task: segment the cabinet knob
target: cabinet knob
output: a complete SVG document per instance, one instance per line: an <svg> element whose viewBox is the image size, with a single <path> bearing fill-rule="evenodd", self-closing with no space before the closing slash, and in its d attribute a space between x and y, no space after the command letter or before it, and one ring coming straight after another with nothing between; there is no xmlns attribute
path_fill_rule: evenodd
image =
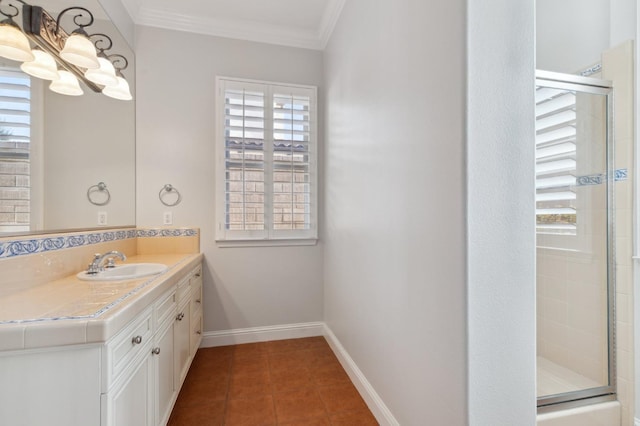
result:
<svg viewBox="0 0 640 426"><path fill-rule="evenodd" d="M159 355L161 350L160 347L156 347L152 349L152 354L157 355Z"/></svg>
<svg viewBox="0 0 640 426"><path fill-rule="evenodd" d="M201 275L201 273L199 272L195 274L195 277L200 277Z"/></svg>
<svg viewBox="0 0 640 426"><path fill-rule="evenodd" d="M197 333L196 334L200 335L201 334L203 333L199 330L195 332Z"/></svg>
<svg viewBox="0 0 640 426"><path fill-rule="evenodd" d="M201 299L196 299L195 302L197 303L201 303Z"/></svg>
<svg viewBox="0 0 640 426"><path fill-rule="evenodd" d="M185 316L184 313L180 313L176 316L176 320L181 321L182 321L182 320L184 317Z"/></svg>
<svg viewBox="0 0 640 426"><path fill-rule="evenodd" d="M132 344L134 345L142 343L142 336L136 336L132 338Z"/></svg>

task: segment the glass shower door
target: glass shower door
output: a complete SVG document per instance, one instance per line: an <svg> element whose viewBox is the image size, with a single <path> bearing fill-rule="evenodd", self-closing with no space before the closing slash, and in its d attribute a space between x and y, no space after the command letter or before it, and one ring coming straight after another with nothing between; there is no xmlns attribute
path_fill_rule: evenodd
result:
<svg viewBox="0 0 640 426"><path fill-rule="evenodd" d="M539 408L597 397L603 399L611 398L615 394L614 353L614 310L613 223L611 211L613 190L612 88L608 82L590 78L538 71L536 83L536 224L537 260L536 272L537 290L537 394Z"/></svg>

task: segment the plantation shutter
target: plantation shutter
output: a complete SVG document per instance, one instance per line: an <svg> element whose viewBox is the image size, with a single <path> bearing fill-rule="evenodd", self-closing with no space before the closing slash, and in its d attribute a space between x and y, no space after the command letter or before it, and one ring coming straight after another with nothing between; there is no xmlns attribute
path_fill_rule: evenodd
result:
<svg viewBox="0 0 640 426"><path fill-rule="evenodd" d="M247 236L254 235L260 235L265 229L265 94L261 87L235 87L231 85L224 91L225 105L225 229L232 231L239 231L246 232Z"/></svg>
<svg viewBox="0 0 640 426"><path fill-rule="evenodd" d="M576 195L575 189L576 183L576 95L570 91L539 87L536 91L536 205L537 231L545 233L564 234L574 235L576 228L576 209L575 205Z"/></svg>
<svg viewBox="0 0 640 426"><path fill-rule="evenodd" d="M291 94L284 94L276 92L273 97L273 221L275 230L282 230L311 229L311 198L310 175L311 164L310 151L310 136L311 128L310 109L311 101L310 97Z"/></svg>
<svg viewBox="0 0 640 426"><path fill-rule="evenodd" d="M279 240L317 238L316 215L315 102L315 88L264 83L218 78L220 104L224 110L221 124L224 128L223 152L218 141L219 156L224 160L217 165L224 171L224 189L218 189L218 223L217 240Z"/></svg>
<svg viewBox="0 0 640 426"><path fill-rule="evenodd" d="M0 231L18 232L30 230L30 131L31 97L30 78L23 73L6 70L0 70Z"/></svg>

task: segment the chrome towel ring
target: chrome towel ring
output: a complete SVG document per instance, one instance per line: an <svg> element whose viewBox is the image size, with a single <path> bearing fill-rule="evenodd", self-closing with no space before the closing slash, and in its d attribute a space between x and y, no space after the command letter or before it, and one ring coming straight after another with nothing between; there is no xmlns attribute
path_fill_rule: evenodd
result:
<svg viewBox="0 0 640 426"><path fill-rule="evenodd" d="M162 204L166 206L171 207L175 206L181 202L181 195L179 191L174 187L170 184L165 184L159 192L159 198ZM164 198L170 194L173 194L175 199L173 202L167 202Z"/></svg>
<svg viewBox="0 0 640 426"><path fill-rule="evenodd" d="M89 202L97 206L104 206L110 202L111 196L106 184L104 182L100 182L97 184L89 187L87 191L87 197ZM103 194L102 198L106 197L103 201L99 201L97 194ZM98 200L95 199L98 198Z"/></svg>

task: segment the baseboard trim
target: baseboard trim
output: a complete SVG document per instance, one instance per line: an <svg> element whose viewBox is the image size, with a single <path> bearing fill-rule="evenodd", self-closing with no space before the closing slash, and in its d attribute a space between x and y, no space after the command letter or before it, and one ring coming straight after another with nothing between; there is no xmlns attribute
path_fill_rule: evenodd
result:
<svg viewBox="0 0 640 426"><path fill-rule="evenodd" d="M399 426L400 424L394 417L391 412L377 393L365 376L328 326L324 324L324 335L333 351L336 356L363 398L381 426Z"/></svg>
<svg viewBox="0 0 640 426"><path fill-rule="evenodd" d="M640 419L636 418L634 420L634 425L636 426L640 426Z"/></svg>
<svg viewBox="0 0 640 426"><path fill-rule="evenodd" d="M309 323L291 324L272 326L237 329L209 332L203 333L203 338L200 347L213 347L278 340L319 336L324 335L324 322L311 322Z"/></svg>

